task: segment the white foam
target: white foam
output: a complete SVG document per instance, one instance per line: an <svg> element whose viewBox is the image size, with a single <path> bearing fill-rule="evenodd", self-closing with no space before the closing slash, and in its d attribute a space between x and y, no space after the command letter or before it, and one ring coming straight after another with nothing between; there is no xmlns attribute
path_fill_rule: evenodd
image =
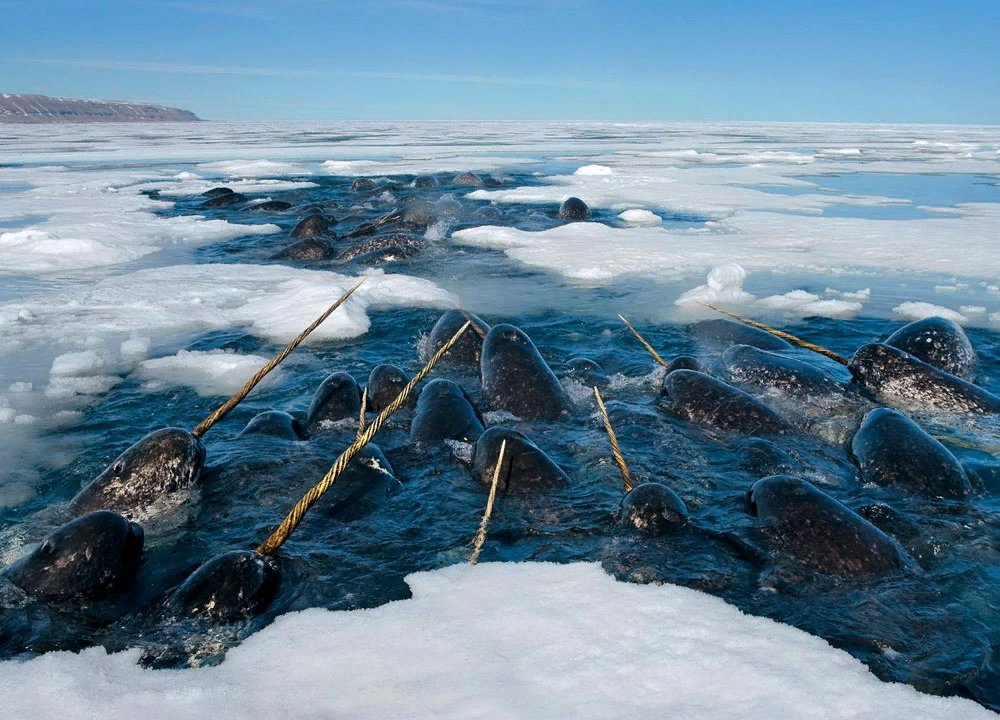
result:
<svg viewBox="0 0 1000 720"><path fill-rule="evenodd" d="M904 318L913 321L935 316L942 317L963 325L969 323L969 318L961 313L942 306L926 302L921 302L913 301L911 302L905 302L893 308L894 312Z"/></svg>
<svg viewBox="0 0 1000 720"><path fill-rule="evenodd" d="M414 597L372 609L338 612L315 609L285 615L232 650L220 666L180 670L143 670L136 665L138 651L109 654L101 647L77 653L50 653L28 661L0 663L0 702L8 717L58 717L70 720L98 717L141 717L147 720L189 719L210 712L214 720L260 720L276 718L579 718L687 717L720 720L755 718L885 720L981 720L998 716L967 699L927 696L908 686L881 682L850 655L803 631L763 618L748 616L719 599L681 586L619 584L594 564L489 563L473 566L463 564L407 576Z"/></svg>
<svg viewBox="0 0 1000 720"><path fill-rule="evenodd" d="M142 361L135 372L136 376L146 381L145 387L150 390L157 390L164 386L179 385L192 387L201 396L232 395L271 358L255 355L247 355L225 350L195 351L180 350L176 355ZM280 376L280 369L271 372L261 385L272 383Z"/></svg>

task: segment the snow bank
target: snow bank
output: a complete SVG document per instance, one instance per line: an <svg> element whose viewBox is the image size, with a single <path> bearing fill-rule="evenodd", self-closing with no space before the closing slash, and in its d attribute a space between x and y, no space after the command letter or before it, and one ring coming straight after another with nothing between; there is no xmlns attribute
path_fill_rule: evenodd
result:
<svg viewBox="0 0 1000 720"><path fill-rule="evenodd" d="M146 381L144 387L149 390L156 390L169 385L182 385L194 388L199 395L206 396L220 395L227 396L231 395L256 373L271 358L258 355L241 354L226 350L194 351L181 350L176 355L146 360L140 363L134 375ZM261 384L273 383L281 373L280 367L270 374Z"/></svg>
<svg viewBox="0 0 1000 720"><path fill-rule="evenodd" d="M67 170L63 167L0 169L0 179L27 183L35 186L23 191L4 195L0 210L0 219L25 219L32 224L0 233L0 272L41 273L84 269L129 262L173 244L198 245L224 241L247 235L271 234L281 230L277 225L247 225L207 219L198 215L165 218L155 215L153 211L169 208L171 203L152 199L140 193L144 183L157 179L159 175L126 171ZM35 223L38 216L46 219Z"/></svg>
<svg viewBox="0 0 1000 720"><path fill-rule="evenodd" d="M456 566L408 576L414 598L373 609L342 612L313 609L284 616L231 651L221 666L177 671L145 671L136 665L138 650L110 655L98 647L78 654L51 653L29 661L0 663L0 702L9 718L58 717L68 720L98 717L141 717L148 720L201 717L208 712L214 720L309 718L559 718L689 717L716 720L756 718L843 718L881 720L988 719L998 716L966 699L925 696L909 686L879 682L860 662L804 631L743 613L719 599L684 587L619 584L594 564L485 564Z"/></svg>
<svg viewBox="0 0 1000 720"><path fill-rule="evenodd" d="M313 173L303 166L298 164L287 162L277 162L264 159L258 160L236 160L220 161L198 164L197 168L204 172L218 176L242 178L253 177L261 177L271 175L305 175Z"/></svg>

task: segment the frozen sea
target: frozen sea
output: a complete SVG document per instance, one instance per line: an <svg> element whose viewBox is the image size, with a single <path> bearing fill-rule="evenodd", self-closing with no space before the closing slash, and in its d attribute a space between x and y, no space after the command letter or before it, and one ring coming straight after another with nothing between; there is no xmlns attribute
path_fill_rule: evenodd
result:
<svg viewBox="0 0 1000 720"><path fill-rule="evenodd" d="M702 533L652 541L624 533L612 520L621 485L586 386L568 377L563 381L576 406L573 417L547 424L487 413L487 424L511 424L527 433L569 472L573 487L536 500L500 500L480 566L464 566L486 497L463 463L468 446L412 447L404 414L377 439L403 484L401 492L371 514L350 521L312 517L282 551L284 582L267 613L234 626L162 627L145 612L199 563L221 551L257 544L354 436L347 426L326 441L260 446L237 436L250 417L269 408L303 414L318 383L332 371L350 371L361 383L381 361L416 372L425 335L441 312L458 304L492 323L513 322L527 331L556 372L576 356L598 360L610 379L605 394L634 473L668 483L684 499L698 528L740 536L753 531L741 499L753 478L736 467L730 439L668 419L654 405L661 372L616 318L622 312L666 357L691 353L710 363L719 351L695 344L685 326L713 315L701 303L716 303L847 354L912 320L940 314L964 326L979 354L978 383L1000 392L1000 127L791 124L420 123L0 126L0 566L17 558L52 528L60 506L128 446L158 426L192 427L361 275L368 281L285 365L206 438L209 471L182 516L151 524L137 587L117 606L51 610L0 598L0 704L6 717L88 717L116 710L152 718L186 717L206 706L218 717L632 717L649 711L676 717L992 717L1000 702L1000 428L995 421L928 415L921 424L989 479L968 503L920 500L861 485L843 449L864 408L802 408L793 397L768 398L807 432L798 452L806 477L852 508L888 505L894 511L891 531L917 561L918 570L860 583L756 567ZM435 209L424 252L395 262L304 263L272 260L310 206L337 217L337 234L417 201ZM554 213L567 196L581 197L594 211L590 223L563 223ZM221 185L243 194L246 202L206 209L201 193ZM452 183L464 171L480 175L481 188ZM444 373L478 396L478 379ZM267 199L292 203L287 212L258 209ZM360 176L374 180L374 191L351 189ZM417 175L434 175L434 187L413 187ZM838 365L796 354L841 375Z"/></svg>

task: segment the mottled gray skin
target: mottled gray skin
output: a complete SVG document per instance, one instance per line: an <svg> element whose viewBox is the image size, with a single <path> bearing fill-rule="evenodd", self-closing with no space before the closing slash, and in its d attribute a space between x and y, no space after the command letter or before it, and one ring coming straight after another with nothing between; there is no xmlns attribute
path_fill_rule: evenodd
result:
<svg viewBox="0 0 1000 720"><path fill-rule="evenodd" d="M805 480L785 475L779 475L758 480L746 494L746 507L748 513L762 520L762 530L780 551L818 571L850 577L868 576L892 571L905 566L905 555L896 541L856 513Z"/></svg>
<svg viewBox="0 0 1000 720"><path fill-rule="evenodd" d="M566 392L531 340L523 331L509 324L498 324L491 329L484 340L480 364L484 401L493 408L505 410L520 418L551 420L556 419L569 409L570 401Z"/></svg>
<svg viewBox="0 0 1000 720"><path fill-rule="evenodd" d="M226 195L233 194L234 191L230 188L226 187L216 187L201 193L200 197L211 198L219 197Z"/></svg>
<svg viewBox="0 0 1000 720"><path fill-rule="evenodd" d="M731 431L749 435L790 435L798 433L794 427L782 416L759 400L741 390L701 372L689 370L677 370L665 376L661 390L661 404L674 415L686 421L702 425L708 425Z"/></svg>
<svg viewBox="0 0 1000 720"><path fill-rule="evenodd" d="M178 617L190 617L201 616L224 621L235 620L261 612L272 601L280 583L280 573L274 561L253 551L238 550L224 553L213 558L199 567L167 598L165 609L168 614Z"/></svg>
<svg viewBox="0 0 1000 720"><path fill-rule="evenodd" d="M377 445L370 443L358 453L335 483L323 497L315 510L323 517L341 522L350 522L367 516L379 509L386 501L400 490L402 485L395 476L392 466Z"/></svg>
<svg viewBox="0 0 1000 720"><path fill-rule="evenodd" d="M478 174L468 172L455 176L452 181L452 184L460 186L479 187L483 185L483 180Z"/></svg>
<svg viewBox="0 0 1000 720"><path fill-rule="evenodd" d="M200 440L189 432L178 428L165 428L152 432L130 447L93 481L82 489L69 503L68 509L74 516L101 509L112 510L134 518L149 507L174 495L188 490L198 482L204 463L205 450Z"/></svg>
<svg viewBox="0 0 1000 720"><path fill-rule="evenodd" d="M703 366L697 359L689 355L680 355L669 361L666 366L666 373L669 374L675 370L686 369L686 370L703 371Z"/></svg>
<svg viewBox="0 0 1000 720"><path fill-rule="evenodd" d="M304 239L311 238L327 234L330 227L337 222L335 219L329 216L319 213L314 213L301 220L290 233L291 237L298 239Z"/></svg>
<svg viewBox="0 0 1000 720"><path fill-rule="evenodd" d="M584 201L576 197L570 197L563 201L559 209L558 214L559 219L569 222L585 221L591 219L591 210Z"/></svg>
<svg viewBox="0 0 1000 720"><path fill-rule="evenodd" d="M379 187L377 182L370 178L358 178L351 183L350 190L355 191L368 192L376 189Z"/></svg>
<svg viewBox="0 0 1000 720"><path fill-rule="evenodd" d="M273 200L253 205L251 209L259 211L276 212L282 212L290 209L293 207L291 203L284 201L276 200Z"/></svg>
<svg viewBox="0 0 1000 720"><path fill-rule="evenodd" d="M291 260L303 262L313 262L330 260L337 256L336 250L328 239L320 237L314 237L300 240L288 246L272 256L272 259L281 260Z"/></svg>
<svg viewBox="0 0 1000 720"><path fill-rule="evenodd" d="M672 490L659 482L646 482L636 486L624 496L617 511L617 521L622 526L632 528L642 534L649 536L661 536L684 527L688 523L689 514L684 501Z"/></svg>
<svg viewBox="0 0 1000 720"><path fill-rule="evenodd" d="M354 245L337 256L337 260L342 262L356 259L367 260L376 260L386 262L410 257L430 246L430 242L419 236L406 233L387 233L372 237Z"/></svg>
<svg viewBox="0 0 1000 720"><path fill-rule="evenodd" d="M317 388L310 404L304 424L307 433L311 435L322 431L322 424L326 422L336 422L347 418L356 419L360 416L362 392L354 378L346 372L338 372L328 376Z"/></svg>
<svg viewBox="0 0 1000 720"><path fill-rule="evenodd" d="M435 379L427 384L420 393L411 425L410 438L412 442L434 443L449 439L470 443L474 443L484 431L484 423L464 390L454 382L444 379Z"/></svg>
<svg viewBox="0 0 1000 720"><path fill-rule="evenodd" d="M850 361L849 368L857 384L881 402L905 409L934 410L948 412L993 414L1000 413L1000 398L963 379L932 366L905 352L889 345L874 343L859 347Z"/></svg>
<svg viewBox="0 0 1000 720"><path fill-rule="evenodd" d="M367 399L368 409L375 412L380 412L395 399L410 380L406 373L396 366L389 364L381 364L372 369L368 379L367 388ZM412 394L409 403L412 407L414 403Z"/></svg>
<svg viewBox="0 0 1000 720"><path fill-rule="evenodd" d="M473 323L445 355L441 359L442 364L471 365L479 367L483 343L482 336L475 330L478 326L484 335L490 331L491 327L475 314L469 313L464 314L457 310L448 310L440 317L429 334L427 352L428 357L433 356L467 321L466 314Z"/></svg>
<svg viewBox="0 0 1000 720"><path fill-rule="evenodd" d="M733 448L739 455L739 464L742 469L754 475L761 477L791 472L796 466L791 457L782 449L771 441L762 438L750 437L735 443Z"/></svg>
<svg viewBox="0 0 1000 720"><path fill-rule="evenodd" d="M502 442L506 441L503 460L498 481L498 492L527 492L557 490L567 487L571 484L570 478L558 464L521 432L501 426L494 426L485 431L476 442L473 461L473 473L477 480L487 487L491 487Z"/></svg>
<svg viewBox="0 0 1000 720"><path fill-rule="evenodd" d="M952 374L967 379L974 375L977 357L972 344L962 328L954 321L939 317L929 317L905 325L890 336L884 343L902 350L933 366Z"/></svg>
<svg viewBox="0 0 1000 720"><path fill-rule="evenodd" d="M102 510L83 515L59 527L36 548L6 568L1 575L30 596L42 599L61 600L72 598L94 599L107 596L120 588L133 578L140 564L144 540L142 528L114 512Z"/></svg>
<svg viewBox="0 0 1000 720"><path fill-rule="evenodd" d="M898 411L886 408L878 408L866 414L851 443L851 453L865 482L886 487L895 487L931 497L958 499L967 497L971 492L970 482L964 469L955 456L943 445L924 431L920 426Z"/></svg>
<svg viewBox="0 0 1000 720"><path fill-rule="evenodd" d="M232 192L214 196L200 205L203 208L210 209L226 207L244 202L248 200L246 196L240 193Z"/></svg>
<svg viewBox="0 0 1000 720"><path fill-rule="evenodd" d="M425 228L438 220L438 215L436 206L426 201L418 200L407 205L403 211L402 218L402 223L415 228Z"/></svg>
<svg viewBox="0 0 1000 720"><path fill-rule="evenodd" d="M412 183L414 188L433 188L438 186L438 180L433 176L425 175L415 177Z"/></svg>
<svg viewBox="0 0 1000 720"><path fill-rule="evenodd" d="M731 347L722 354L719 364L719 375L730 384L762 390L775 390L801 397L843 396L848 390L848 386L814 365L747 345L740 344Z"/></svg>
<svg viewBox="0 0 1000 720"><path fill-rule="evenodd" d="M713 319L696 322L689 326L689 333L698 340L714 346L725 347L736 344L742 344L752 346L764 350L777 351L790 349L791 345L785 341L765 331L726 319Z"/></svg>
<svg viewBox="0 0 1000 720"><path fill-rule="evenodd" d="M565 370L561 376L575 379L589 387L603 387L609 384L610 380L600 364L591 359L583 357L576 357L565 362Z"/></svg>
<svg viewBox="0 0 1000 720"><path fill-rule="evenodd" d="M478 208L475 212L475 216L478 220L485 221L493 221L503 217L503 212L497 207L492 205L489 205Z"/></svg>
<svg viewBox="0 0 1000 720"><path fill-rule="evenodd" d="M239 437L251 435L266 435L293 441L303 440L306 436L304 429L295 417L284 411L270 410L261 413L252 418L240 433Z"/></svg>

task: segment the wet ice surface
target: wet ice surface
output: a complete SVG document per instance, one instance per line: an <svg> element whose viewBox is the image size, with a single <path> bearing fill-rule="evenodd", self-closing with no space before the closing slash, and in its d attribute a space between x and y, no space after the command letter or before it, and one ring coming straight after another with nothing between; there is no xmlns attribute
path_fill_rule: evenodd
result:
<svg viewBox="0 0 1000 720"><path fill-rule="evenodd" d="M848 355L914 317L954 312L980 353L980 383L999 392L1000 232L1000 140L995 129L885 128L801 126L361 126L345 128L203 124L150 131L129 126L127 139L100 128L59 127L55 138L18 130L0 139L0 267L0 555L7 562L59 521L57 507L142 434L162 426L193 427L266 358L363 273L372 274L365 287L267 383L206 437L209 467L200 491L182 511L147 524L147 558L132 592L96 607L50 609L11 602L0 628L0 647L6 657L99 644L113 650L139 646L153 665L218 662L227 648L293 609L372 607L410 596L405 575L463 562L486 496L461 460L461 447L411 447L404 410L379 438L403 489L373 514L345 523L316 511L282 551L284 582L266 614L234 627L159 624L149 609L196 565L220 551L255 546L354 436L349 423L322 439L298 443L236 437L253 414L272 407L303 415L315 387L331 371L349 371L362 383L373 366L387 361L415 373L422 336L455 300L490 322L513 322L527 331L556 372L573 356L597 360L612 379L604 394L635 475L664 481L684 499L698 528L757 542L741 498L755 476L739 468L731 434L688 425L666 416L654 405L661 373L614 316L624 312L665 357L692 353L711 365L720 350L695 344L684 325L709 314L697 301L722 303ZM530 422L486 415L522 430L564 467L575 482L566 491L500 500L483 561L597 561L623 581L675 583L717 595L738 607L809 631L854 654L881 677L997 706L1000 582L1000 517L995 483L964 503L933 501L861 485L843 447L865 406L811 404L787 395L764 397L807 432L781 444L799 461L801 474L852 508L885 502L897 512L890 530L917 561L918 568L866 582L815 576L773 558L761 564L706 533L693 531L654 541L617 530L611 516L623 493L587 387L564 381L577 407L560 422ZM432 246L411 258L382 265L272 262L304 211L266 212L247 204L204 210L199 192L226 184L249 198L325 205L340 233L417 198L436 203L443 220L425 231ZM963 460L997 462L997 422L940 416L918 418ZM591 203L593 223L566 225L554 216L560 200L572 193ZM453 186L450 179L468 169L483 175L486 188ZM477 376L443 368L438 374L460 381L478 400ZM376 178L377 192L351 191L356 176ZM434 173L437 188L411 188L417 174ZM795 351L844 379L842 367Z"/></svg>

